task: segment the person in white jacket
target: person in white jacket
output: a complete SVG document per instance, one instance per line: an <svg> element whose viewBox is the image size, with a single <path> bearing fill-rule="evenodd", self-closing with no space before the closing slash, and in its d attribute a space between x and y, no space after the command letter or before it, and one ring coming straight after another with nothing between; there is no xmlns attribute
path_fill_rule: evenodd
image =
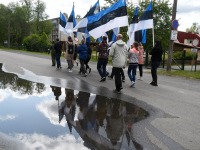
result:
<svg viewBox="0 0 200 150"><path fill-rule="evenodd" d="M113 69L115 78L115 82L116 90L115 88L114 92L121 93L122 88L123 89L122 85L122 81L121 72L123 68L126 64L127 57L128 51L128 47L127 47L125 42L121 39L123 38L121 34L118 34L117 37L117 41L114 43L112 45L110 49L109 55L112 57L112 61Z"/></svg>

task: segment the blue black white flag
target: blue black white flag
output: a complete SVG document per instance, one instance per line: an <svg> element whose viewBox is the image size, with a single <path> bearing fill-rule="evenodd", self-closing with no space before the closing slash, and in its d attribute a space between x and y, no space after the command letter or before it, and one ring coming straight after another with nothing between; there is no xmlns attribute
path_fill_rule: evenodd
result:
<svg viewBox="0 0 200 150"><path fill-rule="evenodd" d="M59 30L65 32L66 20L66 19L63 13L61 12L60 12L59 25Z"/></svg>
<svg viewBox="0 0 200 150"><path fill-rule="evenodd" d="M120 30L120 28L118 27L113 29L112 40L114 43L117 39L117 35L119 34Z"/></svg>
<svg viewBox="0 0 200 150"><path fill-rule="evenodd" d="M78 32L86 33L87 34L88 33L87 28L88 21L87 18L89 16L91 16L98 13L99 11L100 13L100 7L99 0L94 4L95 5L91 7L89 11L83 18L74 28L75 30L76 28Z"/></svg>
<svg viewBox="0 0 200 150"><path fill-rule="evenodd" d="M68 34L69 33L73 33L73 29L76 25L76 22L74 10L74 4L71 12L71 13L69 17L66 25L65 28Z"/></svg>
<svg viewBox="0 0 200 150"><path fill-rule="evenodd" d="M135 31L147 29L149 29L153 28L153 9L152 0L146 9L143 14L139 19L139 21L137 25L137 27Z"/></svg>
<svg viewBox="0 0 200 150"><path fill-rule="evenodd" d="M136 23L137 18L136 20L137 15L135 15L137 13L134 13L134 14L133 20L135 16L135 20L133 21L132 19L132 22L134 22L132 26L130 27L131 29L129 33L130 33L129 35L130 39L130 43L133 43L134 41L143 42L141 43L146 43L146 29L154 28L153 27L153 13L152 0L150 3L143 14L139 19L139 21L140 22Z"/></svg>
<svg viewBox="0 0 200 150"><path fill-rule="evenodd" d="M88 21L87 27L89 34L95 38L96 39L98 38L108 31L115 28L124 26L128 26L128 20L126 4L126 0L118 0L117 2L112 5L108 8L104 10L103 10L96 14L92 16L89 16L87 17Z"/></svg>

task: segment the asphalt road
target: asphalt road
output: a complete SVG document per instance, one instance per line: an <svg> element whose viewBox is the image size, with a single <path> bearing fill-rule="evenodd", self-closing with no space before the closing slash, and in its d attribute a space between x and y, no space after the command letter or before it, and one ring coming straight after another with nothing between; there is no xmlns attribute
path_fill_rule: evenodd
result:
<svg viewBox="0 0 200 150"><path fill-rule="evenodd" d="M54 84L59 86L71 88L97 94L104 95L110 97L116 97L138 105L149 111L150 117L138 123L134 124L134 138L143 145L145 149L156 150L156 149L169 150L180 150L184 149L195 150L200 150L200 80L195 80L175 77L163 76L158 76L158 87L154 87L150 85L151 80L150 69L144 69L144 77L143 81L137 80L135 88L129 88L130 82L126 72L127 68L125 69L126 81L123 85L124 89L121 95L112 92L115 86L113 80L106 80L106 82L99 82L100 78L97 72L96 63L91 62L90 65L93 71L86 77L81 77L78 73L79 67L75 66L73 72L69 73L67 70L67 64L62 57L62 70L56 70L56 68L51 66L50 56L44 56L33 54L22 53L17 51L6 51L0 50L0 63L4 63L4 69L10 72L16 73L29 80L44 83L44 82ZM112 65L107 67L111 71Z"/></svg>

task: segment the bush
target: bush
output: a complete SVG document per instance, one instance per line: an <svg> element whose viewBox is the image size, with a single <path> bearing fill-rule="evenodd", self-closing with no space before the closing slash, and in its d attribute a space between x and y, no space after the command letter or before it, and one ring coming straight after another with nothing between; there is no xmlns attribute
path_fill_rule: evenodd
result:
<svg viewBox="0 0 200 150"><path fill-rule="evenodd" d="M185 58L184 60L192 60L194 58L195 60L196 56L196 53L190 52L191 51L186 51ZM183 60L183 52L181 51L177 51L179 52L174 52L173 54L173 58L176 60Z"/></svg>
<svg viewBox="0 0 200 150"><path fill-rule="evenodd" d="M49 47L50 47L51 44L49 39L47 35L44 33L40 34L42 35L34 34L33 34L25 38L24 37L23 44L28 51L41 52L47 52Z"/></svg>

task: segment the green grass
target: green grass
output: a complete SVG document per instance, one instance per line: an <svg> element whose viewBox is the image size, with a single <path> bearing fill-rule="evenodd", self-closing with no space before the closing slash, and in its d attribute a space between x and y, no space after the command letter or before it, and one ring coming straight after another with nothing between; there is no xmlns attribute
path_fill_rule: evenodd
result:
<svg viewBox="0 0 200 150"><path fill-rule="evenodd" d="M163 70L158 70L158 74L163 75L174 76L179 77L183 77L193 79L200 79L200 71L195 71L197 72L192 71L178 70L173 70L169 71Z"/></svg>

